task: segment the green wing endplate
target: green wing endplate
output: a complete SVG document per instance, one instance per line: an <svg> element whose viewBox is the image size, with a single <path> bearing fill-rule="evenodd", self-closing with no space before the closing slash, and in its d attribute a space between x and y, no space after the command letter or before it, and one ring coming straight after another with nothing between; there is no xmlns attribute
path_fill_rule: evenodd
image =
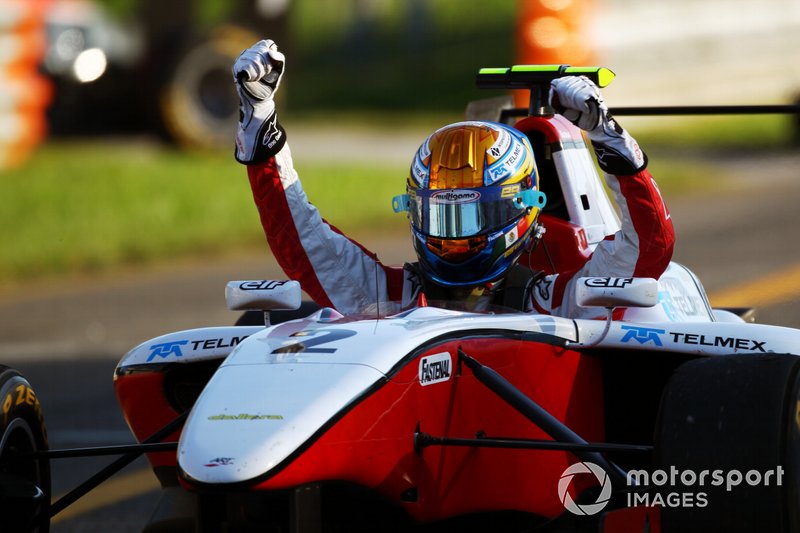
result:
<svg viewBox="0 0 800 533"><path fill-rule="evenodd" d="M479 88L496 89L506 88L511 89L528 89L538 86L549 86L550 82L554 79L566 76L576 76L583 75L587 77L600 87L607 87L615 77L614 72L604 67L575 67L568 65L516 65L511 67L493 68L481 68L476 76L476 82Z"/></svg>

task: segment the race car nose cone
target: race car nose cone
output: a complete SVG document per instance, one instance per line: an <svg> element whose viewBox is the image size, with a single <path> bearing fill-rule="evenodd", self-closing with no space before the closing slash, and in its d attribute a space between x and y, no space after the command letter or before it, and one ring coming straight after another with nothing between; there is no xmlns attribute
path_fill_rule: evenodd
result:
<svg viewBox="0 0 800 533"><path fill-rule="evenodd" d="M290 462L300 448L323 428L358 395L384 376L366 365L302 363L275 363L255 365L228 365L219 369L197 402L182 433L178 451L178 464L185 479L201 485L241 483L268 476L276 469Z"/></svg>

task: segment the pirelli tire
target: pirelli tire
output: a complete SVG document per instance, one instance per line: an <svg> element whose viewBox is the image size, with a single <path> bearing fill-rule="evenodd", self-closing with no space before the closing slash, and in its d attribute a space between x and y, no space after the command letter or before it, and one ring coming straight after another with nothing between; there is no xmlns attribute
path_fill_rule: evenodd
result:
<svg viewBox="0 0 800 533"><path fill-rule="evenodd" d="M5 532L49 532L49 510L51 491L51 477L49 460L45 458L23 458L21 454L48 450L47 434L39 400L27 379L14 369L0 365L0 404L2 411L0 422L0 529Z"/></svg>
<svg viewBox="0 0 800 533"><path fill-rule="evenodd" d="M665 472L667 482L656 487L651 480L651 491L659 491L666 504L662 508L662 529L663 533L713 531L740 532L799 532L800 525L800 357L782 354L710 356L690 361L678 367L664 391L655 436L655 470ZM704 483L699 482L704 471Z"/></svg>
<svg viewBox="0 0 800 533"><path fill-rule="evenodd" d="M183 148L205 150L232 149L234 136L239 114L239 102L232 80L231 67L241 52L258 39L251 31L227 25L205 39L187 48L170 70L166 82L160 91L159 102L163 125L168 135Z"/></svg>

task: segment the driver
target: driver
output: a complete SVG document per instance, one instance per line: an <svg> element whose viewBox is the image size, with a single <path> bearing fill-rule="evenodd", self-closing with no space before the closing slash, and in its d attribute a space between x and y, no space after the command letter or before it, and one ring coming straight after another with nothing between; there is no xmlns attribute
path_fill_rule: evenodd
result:
<svg viewBox="0 0 800 533"><path fill-rule="evenodd" d="M537 230L539 213L547 200L540 190L532 148L525 135L511 127L491 122L463 122L445 126L428 137L415 154L407 181L407 194L394 198L395 211L407 210L418 262L401 266L384 266L376 256L326 222L307 198L295 170L286 134L278 121L273 98L284 73L285 57L271 40L262 40L243 52L232 68L241 104L240 122L236 137L236 160L245 164L261 222L273 254L289 278L297 280L317 304L348 314L379 302L394 301L406 308L420 298L458 300L477 312L501 301L510 272L527 268L515 265L521 254L530 250L542 233ZM621 213L621 230L601 241L581 269L544 276L529 271L529 281L516 308L574 318L597 318L598 310L581 308L574 302L575 282L581 276L644 277L659 278L669 264L673 252L674 232L668 211L648 170L646 157L634 139L610 116L597 87L585 77L564 77L552 81L551 96L554 109L587 133Z"/></svg>

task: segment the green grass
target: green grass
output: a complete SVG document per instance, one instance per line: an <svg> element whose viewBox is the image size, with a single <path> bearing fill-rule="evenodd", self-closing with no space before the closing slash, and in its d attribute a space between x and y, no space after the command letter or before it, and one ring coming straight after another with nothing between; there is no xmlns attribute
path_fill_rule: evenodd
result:
<svg viewBox="0 0 800 533"><path fill-rule="evenodd" d="M0 174L0 243L0 284L67 273L100 271L119 266L191 256L212 255L249 247L266 246L250 192L245 170L227 154L187 154L152 145L85 143L55 143L44 146L26 166ZM309 197L326 217L347 232L364 226L376 231L403 224L390 210L391 196L400 192L405 168L388 168L385 175L376 175L374 166L299 165Z"/></svg>
<svg viewBox="0 0 800 533"><path fill-rule="evenodd" d="M790 116L772 115L748 116L735 115L734 116L664 117L619 117L620 122L635 135L642 146L655 146L661 148L679 148L683 150L702 149L709 150L745 150L749 152L786 146L797 133Z"/></svg>

